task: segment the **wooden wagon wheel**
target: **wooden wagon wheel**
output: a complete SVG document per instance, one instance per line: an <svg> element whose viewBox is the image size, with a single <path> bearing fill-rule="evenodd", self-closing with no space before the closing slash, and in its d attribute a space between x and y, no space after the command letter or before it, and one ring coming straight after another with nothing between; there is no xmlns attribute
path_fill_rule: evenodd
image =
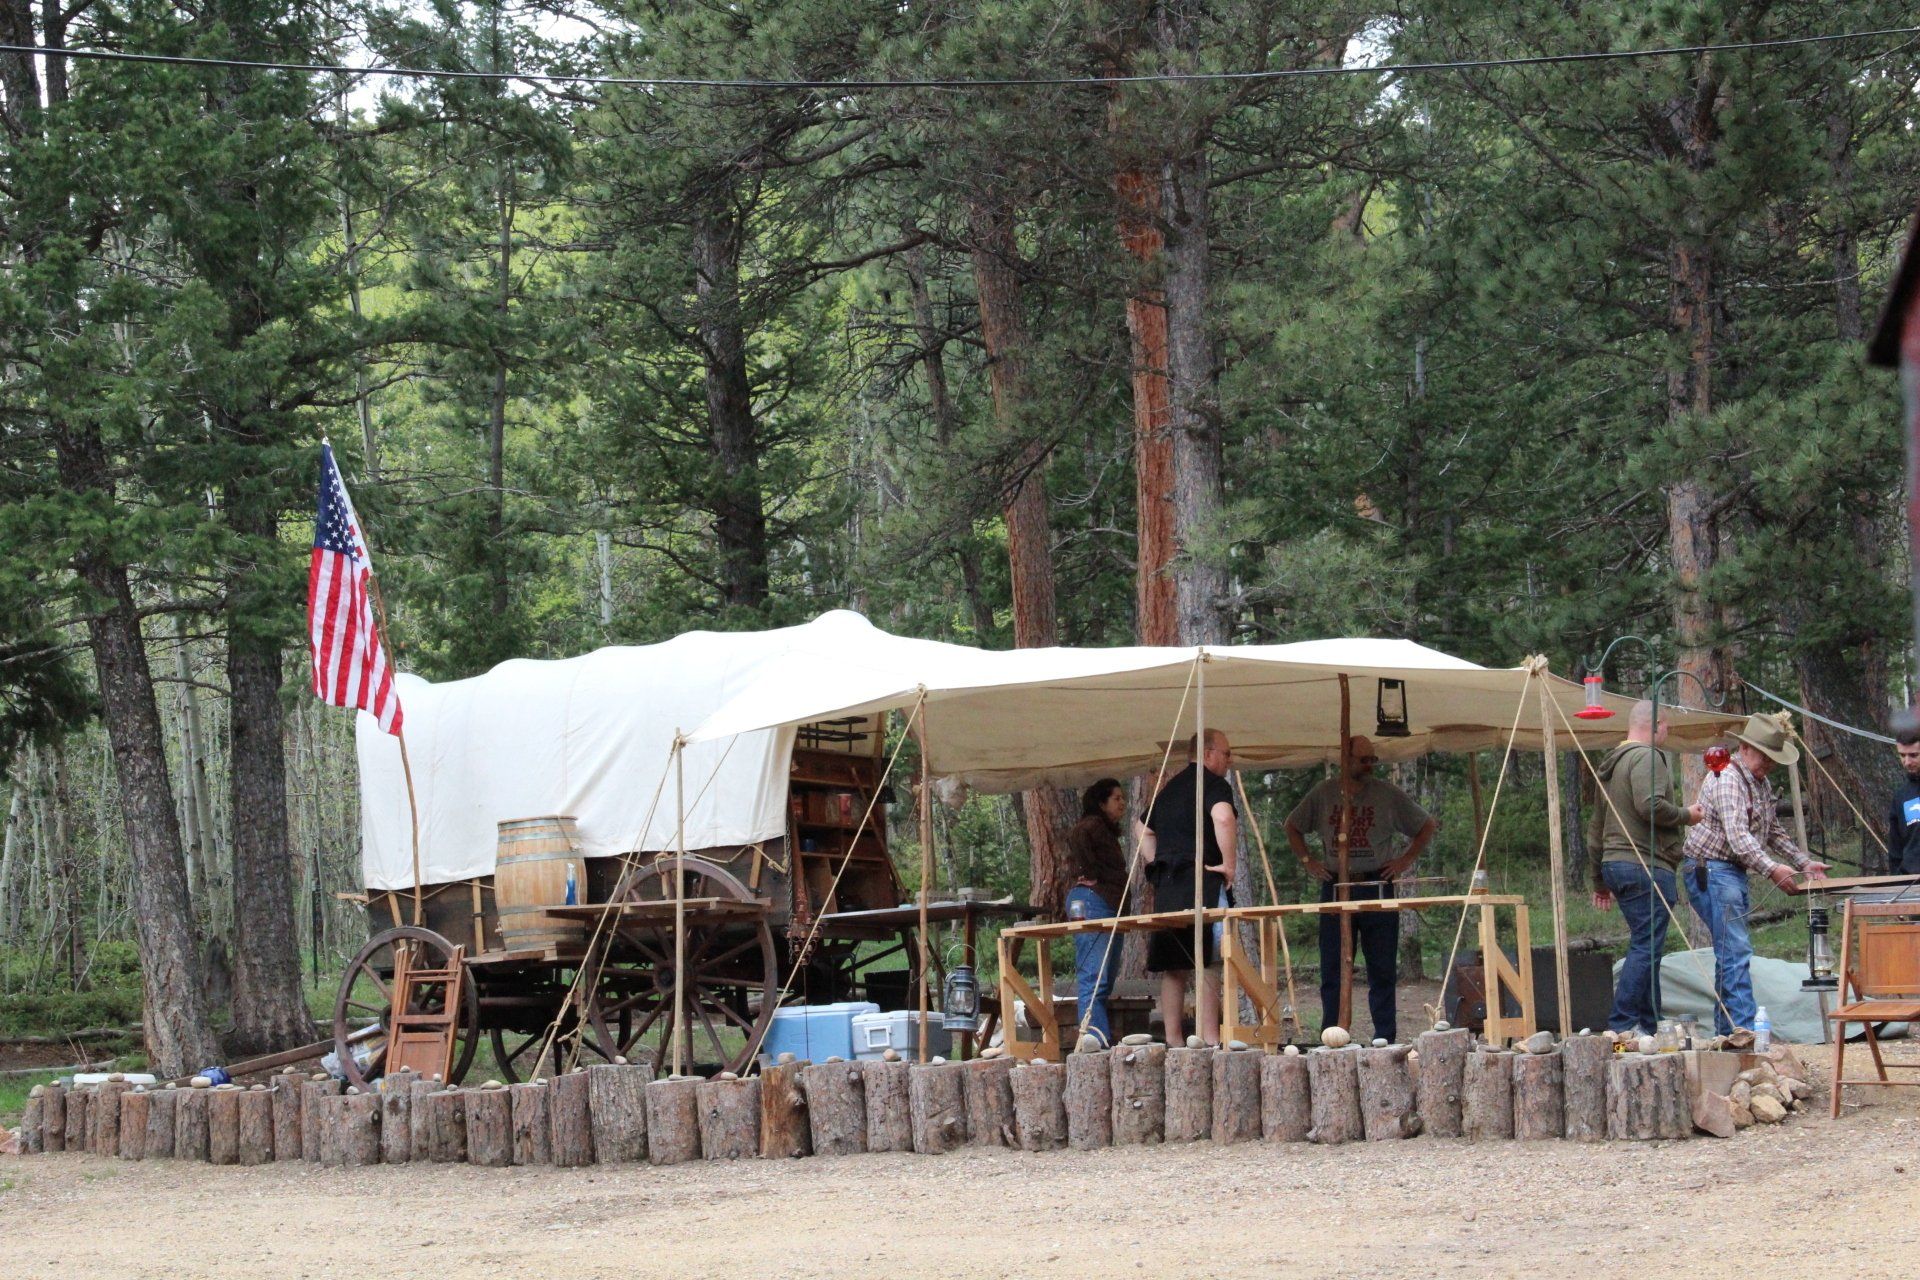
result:
<svg viewBox="0 0 1920 1280"><path fill-rule="evenodd" d="M396 967L396 952L402 947L414 948L422 966L444 967L450 964L456 947L439 933L415 926L404 926L381 933L367 942L347 965L335 1002L333 1025L335 1053L347 1082L365 1089L380 1074L384 1050L378 1051L364 1070L355 1060L349 1038L368 1018L390 1030L393 1016L391 980ZM463 983L462 1008L449 1084L459 1083L472 1063L479 1043L479 1011L475 983ZM426 1005L414 1012L438 1012L429 1003L439 997L429 992Z"/></svg>
<svg viewBox="0 0 1920 1280"><path fill-rule="evenodd" d="M732 873L702 858L665 856L630 872L613 895L616 903L671 904L676 866L684 867L685 898L761 904L757 912L720 919L691 917L687 926L685 983L675 980L675 951L672 920L642 919L613 914L588 959L586 972L597 977L588 1004L588 1028L582 1046L602 1056L651 1057L659 1068L670 1068L675 1001L683 985L689 1060L704 1070L744 1070L772 1019L780 988L780 969L773 935L764 906Z"/></svg>
<svg viewBox="0 0 1920 1280"><path fill-rule="evenodd" d="M498 1076L507 1083L520 1083L532 1079L539 1070L541 1054L551 1043L552 1057L544 1069L550 1075L573 1054L573 1042L578 1035L578 1065L612 1062L623 1050L618 1046L633 1042L631 1012L617 1012L608 1022L604 1031L591 1024L581 1025L577 1013L568 1007L549 1043L552 1013L542 1018L538 1026L509 1027L491 1024L488 1031ZM556 991L553 1008L560 1011L567 994L564 990Z"/></svg>

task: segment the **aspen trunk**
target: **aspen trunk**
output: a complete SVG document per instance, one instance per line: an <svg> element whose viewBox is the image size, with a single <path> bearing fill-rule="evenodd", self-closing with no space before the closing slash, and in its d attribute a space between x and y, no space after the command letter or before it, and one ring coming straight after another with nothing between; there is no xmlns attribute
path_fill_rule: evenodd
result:
<svg viewBox="0 0 1920 1280"><path fill-rule="evenodd" d="M645 1088L652 1078L652 1068L639 1064L598 1064L587 1070L593 1146L596 1160L606 1164L644 1162L647 1155Z"/></svg>
<svg viewBox="0 0 1920 1280"><path fill-rule="evenodd" d="M239 1163L239 1121L241 1090L230 1086L223 1086L213 1090L208 1105L208 1160L214 1165L233 1165Z"/></svg>
<svg viewBox="0 0 1920 1280"><path fill-rule="evenodd" d="M1214 1050L1206 1047L1190 1048L1180 1047L1168 1049L1165 1062L1165 1109L1164 1132L1166 1142L1188 1142L1203 1141L1211 1137L1213 1105L1212 1092Z"/></svg>
<svg viewBox="0 0 1920 1280"><path fill-rule="evenodd" d="M1558 1049L1547 1054L1518 1054L1513 1059L1513 1126L1515 1139L1528 1140L1564 1137L1565 1128L1564 1063Z"/></svg>
<svg viewBox="0 0 1920 1280"><path fill-rule="evenodd" d="M967 1129L971 1144L979 1146L1017 1146L1014 1100L1011 1085L1012 1059L1002 1056L965 1063L963 1075L967 1117Z"/></svg>
<svg viewBox="0 0 1920 1280"><path fill-rule="evenodd" d="M1417 1036L1416 1047L1419 1057L1418 1107L1423 1133L1435 1137L1460 1137L1464 1131L1463 1099L1465 1063L1471 1047L1471 1035L1464 1027L1442 1031L1427 1031Z"/></svg>
<svg viewBox="0 0 1920 1280"><path fill-rule="evenodd" d="M821 1155L849 1155L866 1151L868 1122L865 1083L868 1076L859 1062L834 1062L807 1066L799 1070L799 1091L803 1098L812 1152ZM763 1076L762 1087L764 1104L766 1084Z"/></svg>
<svg viewBox="0 0 1920 1280"><path fill-rule="evenodd" d="M968 1136L964 1077L966 1068L964 1063L914 1064L909 1071L909 1097L912 1121L913 1149L920 1154L943 1154L965 1144Z"/></svg>
<svg viewBox="0 0 1920 1280"><path fill-rule="evenodd" d="M1362 1140L1366 1134L1361 1110L1358 1065L1359 1052L1356 1048L1330 1049L1313 1049L1307 1054L1312 1125L1308 1135L1308 1141L1323 1144L1335 1144Z"/></svg>
<svg viewBox="0 0 1920 1280"><path fill-rule="evenodd" d="M866 1111L866 1131L867 1149L871 1152L910 1151L914 1149L910 1087L911 1064L906 1062L869 1061L862 1063Z"/></svg>
<svg viewBox="0 0 1920 1280"><path fill-rule="evenodd" d="M145 1158L148 1122L151 1112L151 1094L143 1089L136 1089L122 1096L120 1117L118 1154L121 1159L140 1160ZM29 1116L30 1129L33 1117Z"/></svg>
<svg viewBox="0 0 1920 1280"><path fill-rule="evenodd" d="M555 1167L579 1167L592 1163L594 1158L590 1104L590 1079L585 1071L574 1071L549 1080L549 1106L552 1131L551 1158Z"/></svg>
<svg viewBox="0 0 1920 1280"><path fill-rule="evenodd" d="M271 1163L274 1158L274 1095L264 1087L254 1086L239 1095L238 1163L247 1166Z"/></svg>
<svg viewBox="0 0 1920 1280"><path fill-rule="evenodd" d="M715 1080L700 1081L697 1090L701 1151L706 1160L728 1160L757 1158L759 1151L760 1080L756 1079ZM835 1064L845 1071L850 1064Z"/></svg>
<svg viewBox="0 0 1920 1280"><path fill-rule="evenodd" d="M1408 1045L1378 1047L1358 1050L1358 1079L1365 1137L1369 1141L1395 1140L1413 1137L1420 1132L1420 1122L1416 1111L1414 1074L1407 1061Z"/></svg>
<svg viewBox="0 0 1920 1280"><path fill-rule="evenodd" d="M187 1089L180 1092L175 1108L175 1133L174 1150L176 1158L191 1161L206 1161L208 1157L210 1089ZM73 1111L69 1099L69 1115Z"/></svg>
<svg viewBox="0 0 1920 1280"><path fill-rule="evenodd" d="M1211 1133L1214 1143L1222 1145L1259 1140L1262 1134L1263 1116L1261 1093L1263 1055L1256 1052L1224 1050L1215 1053L1213 1061Z"/></svg>
<svg viewBox="0 0 1920 1280"><path fill-rule="evenodd" d="M761 1073L761 1157L768 1159L800 1158L813 1154L807 1098L801 1084L802 1065L798 1062L766 1066ZM863 1137L868 1122L865 1083L870 1073L865 1070L866 1064L855 1064L862 1074L861 1104Z"/></svg>
<svg viewBox="0 0 1920 1280"><path fill-rule="evenodd" d="M1562 1043L1564 1114L1564 1135L1567 1139L1586 1142L1604 1141L1607 1135L1607 1096L1608 1064L1613 1055L1611 1045L1598 1035L1577 1035Z"/></svg>
<svg viewBox="0 0 1920 1280"><path fill-rule="evenodd" d="M511 1094L505 1087L465 1091L465 1122L468 1163L483 1167L506 1167L513 1163L514 1131Z"/></svg>
<svg viewBox="0 0 1920 1280"><path fill-rule="evenodd" d="M1169 1051L1163 1044L1122 1046L1109 1052L1111 1060L1111 1088L1112 1140L1115 1145L1149 1145L1164 1142L1166 1119L1166 1068Z"/></svg>
<svg viewBox="0 0 1920 1280"><path fill-rule="evenodd" d="M551 1123L549 1111L549 1090L546 1082L527 1082L509 1086L514 1165L551 1165Z"/></svg>
<svg viewBox="0 0 1920 1280"><path fill-rule="evenodd" d="M1465 1062L1463 1132L1468 1139L1478 1141L1513 1138L1512 1080L1511 1053L1503 1051L1481 1050L1470 1054Z"/></svg>
<svg viewBox="0 0 1920 1280"><path fill-rule="evenodd" d="M1261 1055L1261 1127L1263 1140L1270 1142L1298 1142L1307 1140L1312 1128L1312 1115L1309 1059L1305 1054Z"/></svg>
<svg viewBox="0 0 1920 1280"><path fill-rule="evenodd" d="M1076 1052L1067 1057L1064 1097L1067 1119L1068 1146L1076 1150L1091 1150L1113 1145L1113 1070L1110 1049L1094 1052Z"/></svg>
<svg viewBox="0 0 1920 1280"><path fill-rule="evenodd" d="M699 1100L696 1093L698 1081L688 1078L675 1078L651 1081L645 1088L649 1162L654 1165L676 1164L700 1158L701 1130Z"/></svg>
<svg viewBox="0 0 1920 1280"><path fill-rule="evenodd" d="M148 1159L173 1158L175 1151L177 1105L182 1092L177 1089L163 1089L150 1094L145 1153Z"/></svg>
<svg viewBox="0 0 1920 1280"><path fill-rule="evenodd" d="M1027 1151L1041 1151L1058 1149L1067 1146L1068 1120L1064 1096L1067 1083L1067 1066L1063 1064L1038 1062L1015 1066L1009 1079L1014 1102L1015 1122L1020 1148Z"/></svg>

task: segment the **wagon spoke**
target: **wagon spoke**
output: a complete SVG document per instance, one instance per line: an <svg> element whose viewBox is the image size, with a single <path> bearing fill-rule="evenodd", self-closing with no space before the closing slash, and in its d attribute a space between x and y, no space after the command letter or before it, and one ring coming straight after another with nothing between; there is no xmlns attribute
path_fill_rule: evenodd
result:
<svg viewBox="0 0 1920 1280"><path fill-rule="evenodd" d="M749 936L719 955L706 960L706 967L716 968L748 949L757 946L760 940L757 936Z"/></svg>

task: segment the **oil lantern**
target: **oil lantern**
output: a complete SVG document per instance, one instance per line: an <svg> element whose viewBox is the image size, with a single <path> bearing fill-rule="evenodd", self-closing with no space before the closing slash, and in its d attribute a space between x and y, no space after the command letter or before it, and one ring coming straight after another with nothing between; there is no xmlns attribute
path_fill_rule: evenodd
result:
<svg viewBox="0 0 1920 1280"><path fill-rule="evenodd" d="M945 978L942 1001L946 1030L951 1033L972 1033L978 1030L980 1007L980 993L976 975L972 966L962 964L950 968Z"/></svg>

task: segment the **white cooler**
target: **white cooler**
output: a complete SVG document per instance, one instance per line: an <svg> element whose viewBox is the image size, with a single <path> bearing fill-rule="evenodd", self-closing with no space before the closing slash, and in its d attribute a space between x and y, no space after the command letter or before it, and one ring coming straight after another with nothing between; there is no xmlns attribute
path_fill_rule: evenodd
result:
<svg viewBox="0 0 1920 1280"><path fill-rule="evenodd" d="M921 1048L917 1034L919 1017L917 1009L859 1014L852 1019L852 1035L855 1060L879 1060L891 1048L904 1060L918 1061ZM929 1012L927 1056L951 1056L952 1039L945 1027L943 1013Z"/></svg>

